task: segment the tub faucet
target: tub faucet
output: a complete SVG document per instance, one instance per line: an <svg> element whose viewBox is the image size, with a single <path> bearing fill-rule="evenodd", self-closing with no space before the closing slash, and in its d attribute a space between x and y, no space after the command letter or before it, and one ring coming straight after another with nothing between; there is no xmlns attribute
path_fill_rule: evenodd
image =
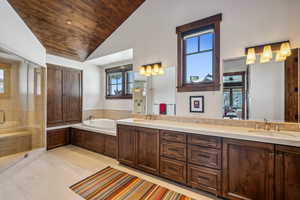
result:
<svg viewBox="0 0 300 200"><path fill-rule="evenodd" d="M4 110L0 110L0 124L4 124L6 120L5 119L5 111Z"/></svg>
<svg viewBox="0 0 300 200"><path fill-rule="evenodd" d="M88 120L92 120L94 118L91 114L88 118Z"/></svg>
<svg viewBox="0 0 300 200"><path fill-rule="evenodd" d="M269 131L271 128L271 123L266 119L264 119L264 130L265 130Z"/></svg>

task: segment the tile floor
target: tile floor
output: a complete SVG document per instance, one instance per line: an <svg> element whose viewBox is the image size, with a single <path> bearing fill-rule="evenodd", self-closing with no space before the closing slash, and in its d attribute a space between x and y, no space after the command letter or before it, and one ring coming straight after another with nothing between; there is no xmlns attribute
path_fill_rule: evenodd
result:
<svg viewBox="0 0 300 200"><path fill-rule="evenodd" d="M218 199L205 193L201 193L175 184L171 182L122 166L120 166L116 160L95 153L73 146L66 146L50 151L41 153L32 160L27 162L23 161L1 173L0 176L0 199L7 200L82 200L82 198L70 190L69 186L106 167L111 166L115 168L126 172L152 182L161 185L170 189L184 194L199 200L214 200Z"/></svg>

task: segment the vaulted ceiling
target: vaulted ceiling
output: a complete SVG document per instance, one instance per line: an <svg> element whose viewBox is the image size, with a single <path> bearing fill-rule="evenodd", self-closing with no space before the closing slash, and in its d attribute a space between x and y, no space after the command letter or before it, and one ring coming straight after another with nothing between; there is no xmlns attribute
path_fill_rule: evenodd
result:
<svg viewBox="0 0 300 200"><path fill-rule="evenodd" d="M84 60L120 26L145 0L9 0L10 3L25 22L46 48L48 53L82 61Z"/></svg>

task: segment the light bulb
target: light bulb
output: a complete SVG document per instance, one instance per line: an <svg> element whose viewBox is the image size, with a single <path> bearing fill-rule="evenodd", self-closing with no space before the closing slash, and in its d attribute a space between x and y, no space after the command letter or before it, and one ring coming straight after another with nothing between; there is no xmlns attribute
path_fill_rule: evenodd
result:
<svg viewBox="0 0 300 200"><path fill-rule="evenodd" d="M252 64L254 64L256 60L256 57L255 48L249 48L247 54L247 58L246 63L247 65Z"/></svg>
<svg viewBox="0 0 300 200"><path fill-rule="evenodd" d="M151 74L152 72L152 68L149 64L146 68L146 72L147 74Z"/></svg>
<svg viewBox="0 0 300 200"><path fill-rule="evenodd" d="M146 71L144 66L141 66L140 69L140 71L139 71L141 75L145 75Z"/></svg>
<svg viewBox="0 0 300 200"><path fill-rule="evenodd" d="M153 71L154 73L158 73L160 68L161 67L157 64L156 63L153 67Z"/></svg>
<svg viewBox="0 0 300 200"><path fill-rule="evenodd" d="M276 60L275 58L276 62L282 62L286 60L286 56L283 56L281 53L281 51L278 51L276 55Z"/></svg>
<svg viewBox="0 0 300 200"><path fill-rule="evenodd" d="M290 43L288 42L284 42L286 43L282 43L280 49L280 54L283 56L287 57L291 55L292 54L291 51Z"/></svg>
<svg viewBox="0 0 300 200"><path fill-rule="evenodd" d="M161 75L164 74L164 69L161 67L159 70L159 74Z"/></svg>

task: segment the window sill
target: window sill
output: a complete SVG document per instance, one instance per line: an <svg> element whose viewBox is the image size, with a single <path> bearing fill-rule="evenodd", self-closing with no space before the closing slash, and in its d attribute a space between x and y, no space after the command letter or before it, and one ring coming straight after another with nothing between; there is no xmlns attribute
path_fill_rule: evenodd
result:
<svg viewBox="0 0 300 200"><path fill-rule="evenodd" d="M209 91L219 91L220 89L220 84L210 83L208 84L186 84L180 87L177 87L177 92L192 92Z"/></svg>
<svg viewBox="0 0 300 200"><path fill-rule="evenodd" d="M106 99L132 99L132 95L127 95L129 96L106 96Z"/></svg>

